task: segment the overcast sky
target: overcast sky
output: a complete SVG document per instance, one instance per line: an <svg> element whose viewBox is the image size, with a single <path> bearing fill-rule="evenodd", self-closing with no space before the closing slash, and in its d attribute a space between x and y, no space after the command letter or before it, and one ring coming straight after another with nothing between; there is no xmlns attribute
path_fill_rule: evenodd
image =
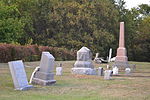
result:
<svg viewBox="0 0 150 100"><path fill-rule="evenodd" d="M130 9L131 8L136 7L141 4L149 4L150 6L150 0L124 0L126 3L127 8L126 6L126 8Z"/></svg>

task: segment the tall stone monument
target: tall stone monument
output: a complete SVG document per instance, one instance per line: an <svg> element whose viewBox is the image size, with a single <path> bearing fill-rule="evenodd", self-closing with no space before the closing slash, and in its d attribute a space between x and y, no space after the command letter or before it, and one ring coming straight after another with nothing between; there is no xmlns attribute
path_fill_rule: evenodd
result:
<svg viewBox="0 0 150 100"><path fill-rule="evenodd" d="M33 87L32 85L28 85L27 77L26 74L22 60L17 60L19 61L14 61L8 62L10 70L13 80L14 86L16 90L26 90Z"/></svg>
<svg viewBox="0 0 150 100"><path fill-rule="evenodd" d="M35 73L32 79L32 82L30 82L34 84L45 85L50 85L56 82L56 80L54 80L54 72L53 74L54 66L54 62L55 58L52 56L54 55L52 55L48 52L42 52L42 55L40 63L40 69L36 72Z"/></svg>
<svg viewBox="0 0 150 100"><path fill-rule="evenodd" d="M120 30L119 43L119 48L117 50L117 55L115 61L115 65L119 67L119 66L128 67L129 66L128 61L127 52L125 46L125 41L124 37L125 39L124 34L124 22L120 22Z"/></svg>
<svg viewBox="0 0 150 100"><path fill-rule="evenodd" d="M91 75L95 75L96 74L96 70L94 68L92 61L92 54L90 50L91 49L89 49L86 47L82 47L77 53L77 60L74 65L74 68L72 68L72 73L75 74L82 74Z"/></svg>
<svg viewBox="0 0 150 100"><path fill-rule="evenodd" d="M123 62L127 62L128 61L127 54L125 46L124 33L124 22L120 22L120 30L119 43L119 49L118 47L117 52L116 61Z"/></svg>

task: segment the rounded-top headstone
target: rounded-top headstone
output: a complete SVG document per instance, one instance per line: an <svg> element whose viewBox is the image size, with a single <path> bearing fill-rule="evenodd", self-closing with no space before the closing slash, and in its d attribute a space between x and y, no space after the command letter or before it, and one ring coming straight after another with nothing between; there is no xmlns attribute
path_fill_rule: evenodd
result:
<svg viewBox="0 0 150 100"><path fill-rule="evenodd" d="M125 70L125 74L128 75L132 74L131 73L131 69L130 68L126 68Z"/></svg>

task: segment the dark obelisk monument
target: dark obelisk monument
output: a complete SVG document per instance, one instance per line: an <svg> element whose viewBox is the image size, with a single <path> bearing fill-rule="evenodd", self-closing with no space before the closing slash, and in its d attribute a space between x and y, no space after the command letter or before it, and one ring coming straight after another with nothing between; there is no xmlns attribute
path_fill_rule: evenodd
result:
<svg viewBox="0 0 150 100"><path fill-rule="evenodd" d="M125 46L124 32L124 22L120 22L120 30L119 43L119 48L117 50L117 55L115 61L115 65L119 67L129 67L127 53Z"/></svg>

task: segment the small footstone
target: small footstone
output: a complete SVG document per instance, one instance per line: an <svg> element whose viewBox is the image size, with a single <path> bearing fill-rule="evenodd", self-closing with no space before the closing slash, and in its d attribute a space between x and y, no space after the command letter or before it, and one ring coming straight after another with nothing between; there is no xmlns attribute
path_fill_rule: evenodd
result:
<svg viewBox="0 0 150 100"><path fill-rule="evenodd" d="M114 67L113 70L113 75L118 75L118 71L120 70L116 67Z"/></svg>
<svg viewBox="0 0 150 100"><path fill-rule="evenodd" d="M132 74L131 73L131 69L130 68L126 68L125 70L125 74L128 75Z"/></svg>
<svg viewBox="0 0 150 100"><path fill-rule="evenodd" d="M98 76L103 76L103 69L104 68L100 67L98 69Z"/></svg>
<svg viewBox="0 0 150 100"><path fill-rule="evenodd" d="M106 80L110 80L111 78L111 76L112 70L105 70L104 75L104 79Z"/></svg>
<svg viewBox="0 0 150 100"><path fill-rule="evenodd" d="M60 75L61 77L62 73L62 67L56 67L56 75Z"/></svg>

